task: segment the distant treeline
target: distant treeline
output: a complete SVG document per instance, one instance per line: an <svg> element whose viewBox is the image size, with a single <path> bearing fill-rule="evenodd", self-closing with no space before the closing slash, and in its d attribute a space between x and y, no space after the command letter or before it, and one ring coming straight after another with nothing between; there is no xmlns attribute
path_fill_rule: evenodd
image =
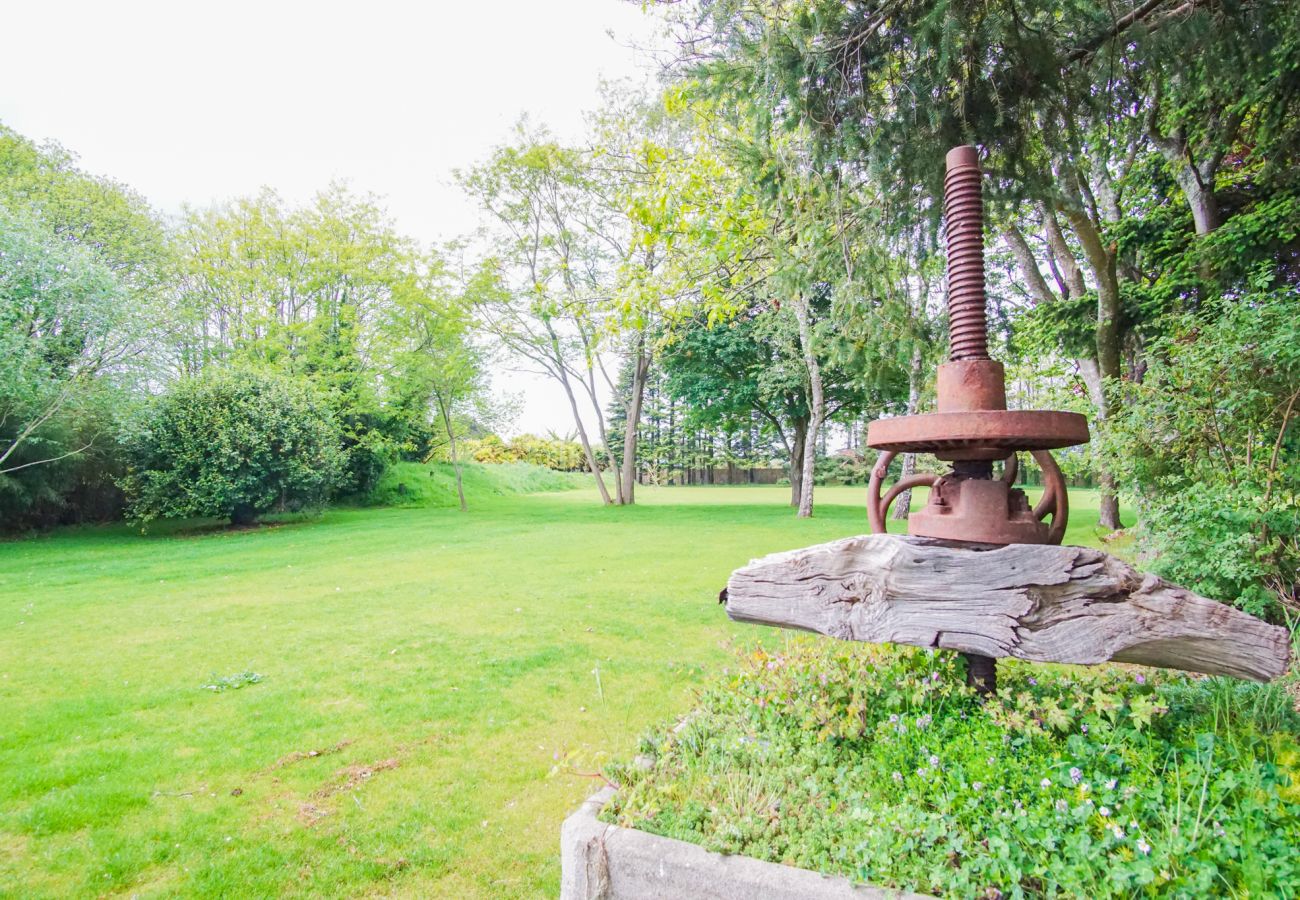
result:
<svg viewBox="0 0 1300 900"><path fill-rule="evenodd" d="M268 510L318 505L334 498L366 495L391 461L446 456L467 429L491 422L480 350L441 259L399 234L375 200L333 185L303 207L289 207L272 191L164 220L135 192L109 179L83 172L69 153L56 146L40 146L0 125L0 530L113 519L215 515L245 522Z"/></svg>
<svg viewBox="0 0 1300 900"><path fill-rule="evenodd" d="M826 455L829 432L860 437L868 420L933 409L935 369L947 352L941 201L945 153L956 144L976 144L985 173L989 348L1007 365L1010 406L1086 412L1094 440L1061 456L1068 474L1097 481L1101 528L1137 525L1142 551L1161 575L1274 618L1300 609L1300 9L1294 0L1176 4L1079 2L852 4L839 1L686 0L645 6L677 39L654 93L608 86L582 140L569 143L528 122L456 178L482 214L475 232L434 251L401 235L375 199L333 185L299 208L268 192L163 219L128 188L81 171L67 152L0 130L0 512L6 529L100 518L211 515L245 521L268 509L305 507L369 491L394 460L460 459L472 435L474 453L586 470L603 503L633 504L638 484L723 467L785 468L796 514L813 516L816 484L862 477ZM485 387L492 367L522 369L546 378L569 407L576 448L490 441L507 426ZM1120 521L1120 495L1138 512L1138 522Z"/></svg>

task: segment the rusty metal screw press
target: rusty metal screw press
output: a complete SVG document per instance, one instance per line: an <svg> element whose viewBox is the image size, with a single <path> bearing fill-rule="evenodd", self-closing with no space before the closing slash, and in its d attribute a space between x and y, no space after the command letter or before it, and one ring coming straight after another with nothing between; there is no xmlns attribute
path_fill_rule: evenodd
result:
<svg viewBox="0 0 1300 900"><path fill-rule="evenodd" d="M881 451L868 485L868 516L872 532L884 533L888 507L905 489L930 486L928 503L909 517L908 533L917 536L987 545L1018 543L1061 543L1069 515L1065 482L1049 450L1088 442L1087 418L1077 413L1037 410L1007 410L1004 367L988 355L983 236L982 175L975 147L959 146L947 153L944 198L949 326L949 361L938 368L936 413L876 420L869 426L866 444ZM881 490L890 463L899 452L928 453L953 464L951 473L915 475L895 483L882 497ZM1044 496L1032 509L1024 492L1014 487L1017 452L1030 451L1044 473ZM968 684L982 692L992 692L996 684L994 659L966 653ZM993 462L1005 459L1003 477L993 479Z"/></svg>

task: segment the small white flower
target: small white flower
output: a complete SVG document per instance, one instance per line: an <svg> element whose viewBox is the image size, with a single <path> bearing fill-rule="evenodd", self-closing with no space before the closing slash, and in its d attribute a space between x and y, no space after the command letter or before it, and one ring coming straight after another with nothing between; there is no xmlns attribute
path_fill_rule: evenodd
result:
<svg viewBox="0 0 1300 900"><path fill-rule="evenodd" d="M1040 788L1047 789L1051 787L1051 780L1048 778L1043 778L1040 782Z"/></svg>
<svg viewBox="0 0 1300 900"><path fill-rule="evenodd" d="M981 781L974 781L972 785L973 790L977 792L982 792L984 785Z"/></svg>
<svg viewBox="0 0 1300 900"><path fill-rule="evenodd" d="M1139 838L1136 845L1140 853L1147 856L1150 852L1151 848L1144 838Z"/></svg>
<svg viewBox="0 0 1300 900"><path fill-rule="evenodd" d="M1119 840L1123 840L1125 836L1124 830L1118 825L1114 825L1111 830L1115 837Z"/></svg>
<svg viewBox="0 0 1300 900"><path fill-rule="evenodd" d="M1076 767L1072 767L1069 771L1069 777L1073 783L1078 784L1081 780L1082 773L1080 769Z"/></svg>
<svg viewBox="0 0 1300 900"><path fill-rule="evenodd" d="M1063 799L1058 799L1055 804L1055 809L1059 812L1063 813L1068 811L1068 803Z"/></svg>
<svg viewBox="0 0 1300 900"><path fill-rule="evenodd" d="M1114 790L1117 784L1117 779L1111 779L1106 782L1106 786L1107 790Z"/></svg>
<svg viewBox="0 0 1300 900"><path fill-rule="evenodd" d="M892 777L895 782L902 782L903 778L902 773L898 771L894 771L892 774Z"/></svg>
<svg viewBox="0 0 1300 900"><path fill-rule="evenodd" d="M930 755L929 760L930 766L934 767L938 767L940 763L940 758L936 755Z"/></svg>
<svg viewBox="0 0 1300 900"><path fill-rule="evenodd" d="M1105 806L1101 806L1098 810L1099 815L1105 818L1109 817L1111 812L1109 808Z"/></svg>

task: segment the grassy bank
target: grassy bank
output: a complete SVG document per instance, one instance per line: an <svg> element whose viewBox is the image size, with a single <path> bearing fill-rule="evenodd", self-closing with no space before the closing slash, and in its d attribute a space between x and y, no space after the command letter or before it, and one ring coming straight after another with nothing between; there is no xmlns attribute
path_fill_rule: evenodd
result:
<svg viewBox="0 0 1300 900"><path fill-rule="evenodd" d="M796 521L785 506L786 488L643 489L636 508L600 508L591 489L519 494L478 480L470 473L470 511L463 514L441 502L397 508L345 509L253 530L137 531L123 526L64 531L0 546L0 840L0 894L11 896L316 895L554 896L558 886L558 823L592 787L591 772L634 749L640 733L687 710L705 677L720 668L735 638L782 646L785 635L727 622L715 599L729 572L756 555L865 531L861 488L820 489L817 518ZM1087 494L1077 494L1072 541L1092 541ZM445 502L445 476L407 473L437 483Z"/></svg>
<svg viewBox="0 0 1300 900"><path fill-rule="evenodd" d="M589 479L578 473L565 473L526 463L491 465L464 463L461 467L464 486L467 496L481 502L514 495L574 490L587 484ZM458 507L458 500L454 468L449 464L424 465L401 461L387 469L367 501L371 506L415 506L435 508Z"/></svg>

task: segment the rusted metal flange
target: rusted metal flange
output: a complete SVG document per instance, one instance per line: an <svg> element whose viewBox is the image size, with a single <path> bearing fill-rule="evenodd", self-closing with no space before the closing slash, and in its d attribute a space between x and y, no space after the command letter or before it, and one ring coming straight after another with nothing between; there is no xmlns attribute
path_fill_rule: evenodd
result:
<svg viewBox="0 0 1300 900"><path fill-rule="evenodd" d="M941 459L952 461L981 460L993 461L1005 459L1011 452L1056 449L1088 442L1089 434L1086 417L1077 413L1039 410L945 412L878 420L870 424L866 443L873 448L898 452L931 453Z"/></svg>
<svg viewBox="0 0 1300 900"><path fill-rule="evenodd" d="M1007 410L1004 366L988 357L983 256L983 218L981 176L975 147L959 147L948 153L945 187L950 360L938 369L936 413L877 420L868 427L867 445L882 451L868 487L868 511L872 531L883 532L886 509L903 490L923 485L931 487L927 505L909 516L910 535L992 544L1061 542L1068 517L1067 491L1059 469L1048 451L1089 441L1087 419L1078 413L1043 410ZM952 474L917 475L899 482L882 497L881 493L889 462L900 452L927 453L955 464ZM1044 472L1044 498L1032 509L1024 492L1014 487L1015 453L1030 451ZM1006 478L993 480L992 462L1007 459Z"/></svg>

